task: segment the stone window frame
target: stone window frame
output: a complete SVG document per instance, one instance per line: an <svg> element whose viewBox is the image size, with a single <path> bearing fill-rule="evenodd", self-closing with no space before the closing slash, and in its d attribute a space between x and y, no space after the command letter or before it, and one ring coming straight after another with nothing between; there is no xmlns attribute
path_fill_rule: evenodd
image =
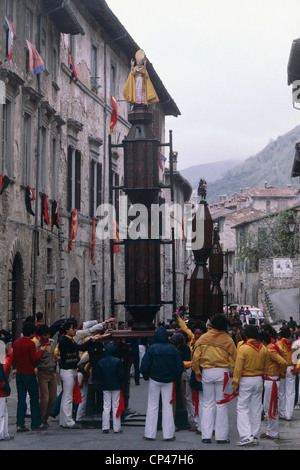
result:
<svg viewBox="0 0 300 470"><path fill-rule="evenodd" d="M102 203L103 193L103 163L100 159L100 148L103 144L103 140L100 138L89 135L89 154L90 158L89 171L89 214L91 218L96 216L96 210L98 205Z"/></svg>
<svg viewBox="0 0 300 470"><path fill-rule="evenodd" d="M9 141L10 141L8 148L6 150L6 159L0 162L0 170L2 174L6 174L9 178L14 179L14 164L15 154L14 150L15 130L15 116L16 98L20 92L20 88L25 82L15 73L5 68L0 67L0 79L3 84L4 82L5 92L5 100L10 103L10 110L8 126ZM2 151L2 138L3 140L2 128L3 114L4 106L0 106L0 120L1 124L0 129L0 133L1 149Z"/></svg>
<svg viewBox="0 0 300 470"><path fill-rule="evenodd" d="M37 120L36 111L41 101L42 96L32 88L24 86L22 88L22 145L21 155L25 158L26 154L25 143L25 119L27 118L30 120L29 125L29 144L30 146L27 161L22 158L21 165L21 182L24 186L29 185L34 186L35 181L33 178L36 171L34 166L35 160L35 155L34 151L35 147L35 140L36 134L35 130L37 126Z"/></svg>
<svg viewBox="0 0 300 470"><path fill-rule="evenodd" d="M81 151L78 147L78 133L83 130L83 124L71 118L67 122L67 210L69 211L76 208L80 213L81 205L81 165L83 160Z"/></svg>

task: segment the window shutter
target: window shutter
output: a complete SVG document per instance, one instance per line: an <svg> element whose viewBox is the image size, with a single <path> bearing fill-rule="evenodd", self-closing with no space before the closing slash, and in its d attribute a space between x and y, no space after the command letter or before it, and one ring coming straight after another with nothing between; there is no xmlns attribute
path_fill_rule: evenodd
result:
<svg viewBox="0 0 300 470"><path fill-rule="evenodd" d="M93 217L94 215L94 161L92 160L90 161L89 180L89 186L90 208L90 217Z"/></svg>
<svg viewBox="0 0 300 470"><path fill-rule="evenodd" d="M73 149L70 145L68 148L68 160L67 165L68 163L67 183L67 210L69 210L69 212L72 208L72 159Z"/></svg>
<svg viewBox="0 0 300 470"><path fill-rule="evenodd" d="M77 150L75 152L75 209L76 207L78 211L80 211L81 193L81 152Z"/></svg>
<svg viewBox="0 0 300 470"><path fill-rule="evenodd" d="M96 200L97 208L102 202L102 164L98 163L97 164L97 191Z"/></svg>

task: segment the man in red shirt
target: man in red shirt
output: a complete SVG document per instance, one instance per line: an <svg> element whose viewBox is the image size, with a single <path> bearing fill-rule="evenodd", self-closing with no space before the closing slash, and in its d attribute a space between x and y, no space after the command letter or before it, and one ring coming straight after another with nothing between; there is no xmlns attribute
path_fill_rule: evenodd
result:
<svg viewBox="0 0 300 470"><path fill-rule="evenodd" d="M23 329L23 337L17 340L13 344L14 363L16 367L16 382L18 398L17 411L17 432L24 432L29 430L25 427L26 405L26 394L29 392L31 408L31 430L41 430L41 414L39 400L39 394L38 385L35 373L35 366L43 354L45 347L43 348L37 353L35 345L32 339L35 333L35 325L32 323L25 323Z"/></svg>

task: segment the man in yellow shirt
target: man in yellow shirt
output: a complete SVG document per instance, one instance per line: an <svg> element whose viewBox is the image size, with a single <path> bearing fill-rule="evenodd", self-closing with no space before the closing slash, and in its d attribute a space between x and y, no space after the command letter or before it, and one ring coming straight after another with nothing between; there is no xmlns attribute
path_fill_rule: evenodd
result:
<svg viewBox="0 0 300 470"><path fill-rule="evenodd" d="M229 366L234 367L236 355L236 348L234 342L227 333L227 328L228 322L224 314L215 314L212 319L212 329L200 337L195 344L194 352L192 360L192 367L198 381L202 381L203 391L203 402L201 426L202 430L202 442L207 443L211 443L212 434L214 429L217 443L229 443L228 435L229 429L227 403L217 404L217 401L223 400L223 394L224 388L229 378ZM203 369L201 374L200 367Z"/></svg>
<svg viewBox="0 0 300 470"><path fill-rule="evenodd" d="M246 342L239 349L237 354L233 376L233 388L238 395L237 402L237 426L240 437L239 445L256 444L259 432L261 421L263 382L263 378L267 357L267 350L258 339L259 335L256 325L247 325L244 330L246 338Z"/></svg>
<svg viewBox="0 0 300 470"><path fill-rule="evenodd" d="M270 439L277 439L279 436L278 402L278 391L280 380L285 377L287 366L287 361L281 356L280 351L277 345L272 343L270 334L267 332L260 332L259 338L264 346L266 346L268 352L265 370L264 381L264 401L263 403L265 415L267 416L267 432L260 435L261 438Z"/></svg>
<svg viewBox="0 0 300 470"><path fill-rule="evenodd" d="M279 390L279 417L288 421L292 419L294 409L295 395L295 385L296 373L295 366L292 359L293 352L292 348L293 340L289 339L291 334L290 328L286 326L287 327L282 327L279 333L280 338L276 344L280 348L281 352L281 356L287 361L288 365L285 378L280 381Z"/></svg>
<svg viewBox="0 0 300 470"><path fill-rule="evenodd" d="M191 426L191 431L195 431L201 434L201 425L202 411L203 397L202 386L196 389L191 387L190 382L191 382L192 370L191 366L185 370L185 394L187 409L188 416L188 420ZM191 351L191 359L192 359L196 343L202 334L208 332L204 323L200 321L193 323L190 330L180 316L178 312L175 312L172 316L176 318L179 328L183 331L185 331L189 339L188 341L188 345ZM200 386L202 384L199 382ZM197 389L201 388L201 390Z"/></svg>

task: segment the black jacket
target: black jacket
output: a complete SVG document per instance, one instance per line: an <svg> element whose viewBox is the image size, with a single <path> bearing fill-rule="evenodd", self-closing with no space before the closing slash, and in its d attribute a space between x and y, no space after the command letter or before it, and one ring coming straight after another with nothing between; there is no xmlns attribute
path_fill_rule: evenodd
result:
<svg viewBox="0 0 300 470"><path fill-rule="evenodd" d="M157 330L154 336L154 342L148 349L143 357L140 370L145 380L149 380L150 378L158 382L167 383L172 382L180 378L184 369L183 361L181 356L176 347L168 342L168 334L165 328L161 326Z"/></svg>
<svg viewBox="0 0 300 470"><path fill-rule="evenodd" d="M125 375L124 368L122 362L119 358L115 356L116 352L116 348L112 343L108 343L105 348L104 352L106 356L100 360L97 364L96 371L96 377L97 381L101 383L102 388L104 391L121 390L122 383L125 379Z"/></svg>

